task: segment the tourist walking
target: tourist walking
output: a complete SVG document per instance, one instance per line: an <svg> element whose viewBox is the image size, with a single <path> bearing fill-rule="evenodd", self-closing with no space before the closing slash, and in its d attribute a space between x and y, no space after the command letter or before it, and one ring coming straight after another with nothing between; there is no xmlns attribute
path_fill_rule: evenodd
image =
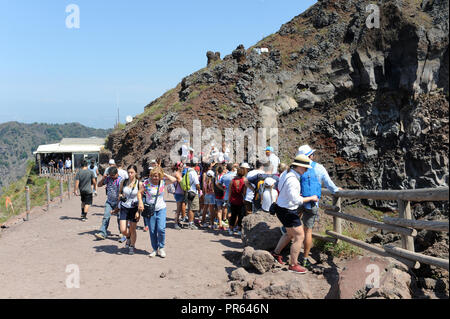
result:
<svg viewBox="0 0 450 319"><path fill-rule="evenodd" d="M203 184L204 202L202 217L201 223L204 228L208 227L206 220L207 214L209 215L210 223L211 228L214 229L215 207L214 179L215 175L214 170L210 170L205 173L206 177Z"/></svg>
<svg viewBox="0 0 450 319"><path fill-rule="evenodd" d="M229 234L232 235L235 231L240 237L241 233L242 220L245 210L244 206L245 184L244 178L245 174L245 169L239 168L236 175L233 179L230 184L229 199L230 209L231 215L229 219Z"/></svg>
<svg viewBox="0 0 450 319"><path fill-rule="evenodd" d="M140 214L144 209L144 205L142 199L142 193L138 191L141 189L141 183L137 177L137 167L134 165L130 165L127 170L129 178L121 181L119 193L120 218L119 216L120 224L120 230L123 236L127 238L126 246L130 255L134 254L134 250L137 236L136 231L137 224L140 218Z"/></svg>
<svg viewBox="0 0 450 319"><path fill-rule="evenodd" d="M75 182L74 195L78 197L78 190L81 197L81 221L87 221L87 215L89 208L92 204L93 199L93 195L92 186L96 186L96 182L94 174L88 169L88 163L84 159L81 163L81 170L78 171L75 178Z"/></svg>
<svg viewBox="0 0 450 319"><path fill-rule="evenodd" d="M279 192L279 196L276 202L271 209L275 212L278 218L286 229L286 233L282 235L275 249L272 254L279 263L284 264L280 252L292 241L290 252L290 260L288 270L292 272L302 274L308 271L298 264L298 258L304 239L304 232L298 212L298 206L311 201L317 202L319 198L315 195L310 197L302 197L300 194L301 189L300 182L301 177L311 165L311 161L306 155L298 155L291 164L289 169L281 175L278 186Z"/></svg>
<svg viewBox="0 0 450 319"><path fill-rule="evenodd" d="M187 202L188 220L188 229L195 230L199 229L194 224L195 213L199 211L199 195L201 190L200 187L199 176L194 168L196 160L186 163L187 169L185 173L181 182L181 186L185 194L185 201Z"/></svg>
<svg viewBox="0 0 450 319"><path fill-rule="evenodd" d="M179 230L181 229L180 218L184 219L186 212L186 208L185 195L180 183L181 183L183 176L184 164L180 161L176 163L173 169L175 172L174 174L176 179L175 188L174 198L177 206L176 210L175 219L175 229Z"/></svg>
<svg viewBox="0 0 450 319"><path fill-rule="evenodd" d="M273 153L274 151L273 147L269 146L265 149L266 156L268 161L271 163L272 167L272 174L276 174L278 172L278 168L280 164L280 159Z"/></svg>
<svg viewBox="0 0 450 319"><path fill-rule="evenodd" d="M91 162L89 166L88 165L88 170L90 170L94 175L95 180L94 187L94 196L97 196L97 179L99 174L98 167L95 163L95 160L91 160Z"/></svg>
<svg viewBox="0 0 450 319"><path fill-rule="evenodd" d="M98 183L98 187L106 186L107 199L105 205L104 215L102 220L102 224L99 232L94 235L98 238L102 240L106 238L108 234L107 231L110 220L112 214L117 216L118 229L120 235L120 221L118 213L119 209L118 205L119 197L120 184L122 180L118 173L117 167L110 167L108 170L108 175L103 175L102 179ZM126 237L124 236L119 238L120 243L126 241Z"/></svg>
<svg viewBox="0 0 450 319"><path fill-rule="evenodd" d="M143 218L147 219L147 225L149 226L150 240L153 251L150 253L149 257L154 257L158 255L163 258L166 258L165 245L166 215L166 204L164 198L165 186L178 182L176 178L167 174L165 174L162 168L158 166L151 170L149 174L149 178L144 180L140 188L141 196L145 197L145 207L142 213Z"/></svg>
<svg viewBox="0 0 450 319"><path fill-rule="evenodd" d="M333 182L324 166L314 161L315 155L315 151L308 145L304 145L298 148L298 155L306 155L311 161L311 166L301 178L301 191L303 197L317 195L320 201L322 185L334 194L340 190ZM301 215L303 225L305 233L303 267L310 269L312 267L308 257L313 244L312 235L313 226L319 221L319 201L316 202L308 202L301 206L299 211Z"/></svg>

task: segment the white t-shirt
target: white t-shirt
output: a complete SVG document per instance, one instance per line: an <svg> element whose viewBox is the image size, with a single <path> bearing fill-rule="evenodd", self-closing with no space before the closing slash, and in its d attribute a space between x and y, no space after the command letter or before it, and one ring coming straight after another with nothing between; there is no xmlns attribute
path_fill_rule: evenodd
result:
<svg viewBox="0 0 450 319"><path fill-rule="evenodd" d="M254 197L254 192L249 188L247 188L246 193L244 200L250 202L252 202ZM257 175L258 174L262 174L265 172L262 170L256 169L251 171L247 174L247 178L250 178ZM253 187L255 187L257 186L252 184Z"/></svg>
<svg viewBox="0 0 450 319"><path fill-rule="evenodd" d="M273 168L272 174L276 174L278 171L278 167L280 163L280 159L273 153L271 153L270 157L269 155L269 160Z"/></svg>
<svg viewBox="0 0 450 319"><path fill-rule="evenodd" d="M197 194L198 194L197 187L195 186L200 184L198 175L194 168L190 169L188 169L190 170L186 173L189 174L189 182L191 186L190 189L190 191L194 192Z"/></svg>
<svg viewBox="0 0 450 319"><path fill-rule="evenodd" d="M71 160L66 160L65 163L65 167L67 168L71 168L72 167L72 163Z"/></svg>
<svg viewBox="0 0 450 319"><path fill-rule="evenodd" d="M186 157L188 156L188 147L186 145L182 145L181 148L182 153L181 156Z"/></svg>
<svg viewBox="0 0 450 319"><path fill-rule="evenodd" d="M138 200L137 196L139 189L139 182L136 180L134 184L130 184L126 186L124 186L122 191L124 196L127 198L127 202L121 202L120 205L126 208L131 208L137 204Z"/></svg>

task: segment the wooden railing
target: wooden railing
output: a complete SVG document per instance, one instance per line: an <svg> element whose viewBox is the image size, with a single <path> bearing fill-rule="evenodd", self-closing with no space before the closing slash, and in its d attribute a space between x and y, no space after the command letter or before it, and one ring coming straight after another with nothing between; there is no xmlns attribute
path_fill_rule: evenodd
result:
<svg viewBox="0 0 450 319"><path fill-rule="evenodd" d="M68 181L69 179L73 179L79 169L75 169L73 172L71 169L48 168L44 168L44 166L39 173L39 176L42 177L57 179L63 179L64 181Z"/></svg>
<svg viewBox="0 0 450 319"><path fill-rule="evenodd" d="M333 231L327 231L326 233L336 240L341 240L349 243L382 256L395 258L412 268L418 269L421 263L432 265L449 270L449 260L416 253L414 247L414 238L417 234L417 229L422 229L445 232L449 232L449 221L436 221L414 220L411 211L410 202L439 201L449 201L449 187L442 187L432 189L396 190L346 190L340 191L333 195L329 190L323 189L322 194L328 196L332 196L333 200L332 205L321 205L327 215L333 216ZM399 216L395 218L391 217L384 217L382 222L372 220L347 214L341 211L341 198L362 199L397 201L398 204ZM346 220L357 223L384 230L401 234L402 238L402 246L401 248L388 244L381 247L374 245L346 236L342 234L342 220Z"/></svg>

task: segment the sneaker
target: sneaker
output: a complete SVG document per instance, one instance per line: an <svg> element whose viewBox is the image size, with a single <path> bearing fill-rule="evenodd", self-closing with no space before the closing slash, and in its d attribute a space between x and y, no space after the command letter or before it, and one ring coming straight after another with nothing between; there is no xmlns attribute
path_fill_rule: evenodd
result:
<svg viewBox="0 0 450 319"><path fill-rule="evenodd" d="M198 230L198 227L193 224L190 224L188 227L188 229L193 230Z"/></svg>
<svg viewBox="0 0 450 319"><path fill-rule="evenodd" d="M155 251L152 251L149 255L150 258L152 258L156 256L157 255L157 251L153 250Z"/></svg>
<svg viewBox="0 0 450 319"><path fill-rule="evenodd" d="M97 192L95 190L94 192L94 196L98 196Z"/></svg>
<svg viewBox="0 0 450 319"><path fill-rule="evenodd" d="M129 246L128 249L128 254L130 255L134 255L134 247L133 246Z"/></svg>
<svg viewBox="0 0 450 319"><path fill-rule="evenodd" d="M131 246L130 247L131 241L131 240L132 239L128 238L127 237L126 242L125 248L130 248Z"/></svg>
<svg viewBox="0 0 450 319"><path fill-rule="evenodd" d="M105 239L105 235L102 233L96 233L95 236L97 239L104 240Z"/></svg>
<svg viewBox="0 0 450 319"><path fill-rule="evenodd" d="M177 224L179 223L175 224L174 228L177 230L181 230L181 228L179 224Z"/></svg>
<svg viewBox="0 0 450 319"><path fill-rule="evenodd" d="M149 228L148 226L145 226L143 230L144 232L148 232Z"/></svg>
<svg viewBox="0 0 450 319"><path fill-rule="evenodd" d="M162 248L161 247L158 251L158 255L162 258L165 258L166 256L165 250Z"/></svg>
<svg viewBox="0 0 450 319"><path fill-rule="evenodd" d="M272 254L272 255L279 264L284 265L285 263L282 258L283 258L282 255L276 254L274 251L270 253Z"/></svg>
<svg viewBox="0 0 450 319"><path fill-rule="evenodd" d="M311 270L312 269L312 265L308 258L305 258L304 260L303 258L303 262L302 266L308 270Z"/></svg>
<svg viewBox="0 0 450 319"><path fill-rule="evenodd" d="M288 269L289 272L291 272L299 274L304 274L308 272L308 270L304 268L297 264L298 265L290 265Z"/></svg>
<svg viewBox="0 0 450 319"><path fill-rule="evenodd" d="M234 231L230 228L228 231L229 236L230 235L233 235Z"/></svg>
<svg viewBox="0 0 450 319"><path fill-rule="evenodd" d="M208 228L209 224L205 222L206 223L204 223L200 226L203 228Z"/></svg>
<svg viewBox="0 0 450 319"><path fill-rule="evenodd" d="M87 222L87 214L82 214L81 217L81 221L85 222L86 220Z"/></svg>
<svg viewBox="0 0 450 319"><path fill-rule="evenodd" d="M241 231L237 231L236 235L238 236L242 236L242 232Z"/></svg>
<svg viewBox="0 0 450 319"><path fill-rule="evenodd" d="M127 240L126 236L122 236L118 241L120 243L122 243L126 241Z"/></svg>

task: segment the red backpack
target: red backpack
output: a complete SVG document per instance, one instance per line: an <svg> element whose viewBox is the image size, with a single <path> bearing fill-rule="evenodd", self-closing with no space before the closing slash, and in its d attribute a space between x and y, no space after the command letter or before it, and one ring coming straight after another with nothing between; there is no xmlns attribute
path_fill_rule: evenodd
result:
<svg viewBox="0 0 450 319"><path fill-rule="evenodd" d="M235 205L243 205L244 203L244 199L243 192L245 184L244 182L244 178L237 178L233 179L230 187L230 191L229 200L230 204Z"/></svg>

